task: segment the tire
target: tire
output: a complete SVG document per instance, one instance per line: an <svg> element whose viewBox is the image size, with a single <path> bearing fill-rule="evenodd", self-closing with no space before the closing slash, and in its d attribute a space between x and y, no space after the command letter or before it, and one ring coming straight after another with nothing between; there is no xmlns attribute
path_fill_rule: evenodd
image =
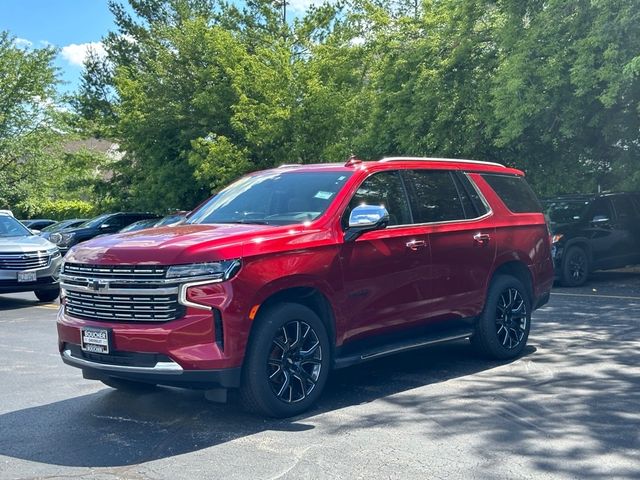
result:
<svg viewBox="0 0 640 480"><path fill-rule="evenodd" d="M561 285L569 287L576 287L584 284L588 278L589 270L589 260L587 252L582 248L577 246L573 246L566 251L562 261L561 272Z"/></svg>
<svg viewBox="0 0 640 480"><path fill-rule="evenodd" d="M293 303L281 303L271 307L258 317L247 348L240 391L240 399L243 406L249 412L271 417L284 418L299 414L310 408L319 398L326 383L330 366L330 345L325 325L315 313L305 306Z"/></svg>
<svg viewBox="0 0 640 480"><path fill-rule="evenodd" d="M142 382L139 382L111 377L101 378L100 380L102 383L110 387L124 392L141 394L144 393L148 393L152 392L156 390L156 385Z"/></svg>
<svg viewBox="0 0 640 480"><path fill-rule="evenodd" d="M499 275L494 278L489 288L484 309L477 321L475 331L471 339L472 344L482 356L493 359L502 360L515 358L521 354L526 345L530 329L531 315L531 302L529 293L520 280L508 275Z"/></svg>
<svg viewBox="0 0 640 480"><path fill-rule="evenodd" d="M35 290L34 293L37 298L41 302L51 302L57 299L60 293L59 289L48 289L46 290Z"/></svg>

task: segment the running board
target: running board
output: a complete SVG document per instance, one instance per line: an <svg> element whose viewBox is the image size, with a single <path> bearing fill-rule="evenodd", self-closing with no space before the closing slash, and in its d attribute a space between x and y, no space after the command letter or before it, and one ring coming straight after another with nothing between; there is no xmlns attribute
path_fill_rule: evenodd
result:
<svg viewBox="0 0 640 480"><path fill-rule="evenodd" d="M469 329L450 331L445 334L425 336L421 338L415 338L405 341L392 343L384 346L380 346L374 349L352 353L346 355L335 359L334 366L335 369L344 368L356 364L395 354L425 347L431 345L468 338L472 335L473 331Z"/></svg>

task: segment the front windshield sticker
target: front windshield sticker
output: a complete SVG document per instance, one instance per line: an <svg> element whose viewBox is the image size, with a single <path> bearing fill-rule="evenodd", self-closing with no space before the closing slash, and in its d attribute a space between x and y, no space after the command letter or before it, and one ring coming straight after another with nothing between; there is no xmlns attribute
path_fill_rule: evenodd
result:
<svg viewBox="0 0 640 480"><path fill-rule="evenodd" d="M315 195L314 198L316 198L326 200L330 199L333 195L333 192L322 191L318 191Z"/></svg>

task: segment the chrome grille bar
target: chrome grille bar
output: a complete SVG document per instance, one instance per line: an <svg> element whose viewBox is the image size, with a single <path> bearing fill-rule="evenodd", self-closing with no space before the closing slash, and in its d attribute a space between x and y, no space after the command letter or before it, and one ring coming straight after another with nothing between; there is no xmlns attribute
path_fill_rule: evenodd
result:
<svg viewBox="0 0 640 480"><path fill-rule="evenodd" d="M0 269L11 270L26 270L30 269L43 268L49 265L50 257L46 252L31 252L29 253L8 253L0 254Z"/></svg>

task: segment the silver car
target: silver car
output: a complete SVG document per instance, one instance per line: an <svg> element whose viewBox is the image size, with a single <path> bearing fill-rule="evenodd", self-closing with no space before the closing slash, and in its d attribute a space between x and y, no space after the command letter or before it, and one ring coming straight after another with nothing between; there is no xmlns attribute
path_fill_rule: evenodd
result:
<svg viewBox="0 0 640 480"><path fill-rule="evenodd" d="M0 293L8 293L32 291L40 301L47 302L55 300L59 294L59 275L62 259L59 249L53 244L41 237L34 234L17 220L11 216L4 214L0 214Z"/></svg>

